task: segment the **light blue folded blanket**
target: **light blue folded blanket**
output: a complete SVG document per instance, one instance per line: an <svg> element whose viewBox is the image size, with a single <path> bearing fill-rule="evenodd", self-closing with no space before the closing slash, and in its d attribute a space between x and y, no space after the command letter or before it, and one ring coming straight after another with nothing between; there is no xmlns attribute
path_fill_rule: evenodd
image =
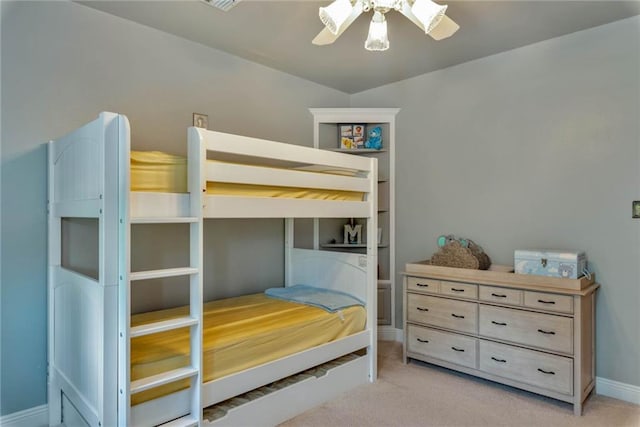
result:
<svg viewBox="0 0 640 427"><path fill-rule="evenodd" d="M265 294L270 297L295 302L318 307L330 312L335 312L344 308L357 305L364 306L364 302L357 298L347 293L304 285L293 285L295 286L280 288L270 288L265 290Z"/></svg>

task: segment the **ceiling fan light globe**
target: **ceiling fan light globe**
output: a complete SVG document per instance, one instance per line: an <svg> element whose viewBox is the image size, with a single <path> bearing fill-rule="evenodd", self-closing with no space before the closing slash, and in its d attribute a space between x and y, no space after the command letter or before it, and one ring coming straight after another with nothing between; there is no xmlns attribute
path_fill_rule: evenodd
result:
<svg viewBox="0 0 640 427"><path fill-rule="evenodd" d="M415 16L423 25L425 30L425 34L427 34L437 26L444 16L448 5L440 5L430 0L416 0L411 8L411 11Z"/></svg>
<svg viewBox="0 0 640 427"><path fill-rule="evenodd" d="M353 7L350 0L336 0L328 6L319 8L319 17L322 22L333 34L337 34L342 26L352 13Z"/></svg>
<svg viewBox="0 0 640 427"><path fill-rule="evenodd" d="M387 30L387 23L384 14L376 11L371 21L367 39L364 45L365 49L372 51L386 51L389 47L389 42Z"/></svg>

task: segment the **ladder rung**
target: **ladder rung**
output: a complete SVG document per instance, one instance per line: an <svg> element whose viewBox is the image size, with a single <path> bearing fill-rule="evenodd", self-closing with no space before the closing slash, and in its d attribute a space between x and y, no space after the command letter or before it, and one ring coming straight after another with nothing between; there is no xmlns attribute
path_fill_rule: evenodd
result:
<svg viewBox="0 0 640 427"><path fill-rule="evenodd" d="M158 278L162 278L195 274L196 274L200 271L196 268L187 267L183 268L175 268L165 269L134 272L130 273L130 280L134 281L138 280L142 280Z"/></svg>
<svg viewBox="0 0 640 427"><path fill-rule="evenodd" d="M173 382L197 375L198 371L197 369L190 367L184 367L147 377L131 382L131 394L137 393Z"/></svg>
<svg viewBox="0 0 640 427"><path fill-rule="evenodd" d="M188 415L163 424L161 424L160 427L189 427L198 425L198 418Z"/></svg>
<svg viewBox="0 0 640 427"><path fill-rule="evenodd" d="M130 334L131 338L152 334L190 326L197 324L198 320L189 316L185 316L167 320L136 326L131 328Z"/></svg>
<svg viewBox="0 0 640 427"><path fill-rule="evenodd" d="M177 223L193 223L198 222L198 217L136 217L131 219L130 223L135 224L154 224Z"/></svg>

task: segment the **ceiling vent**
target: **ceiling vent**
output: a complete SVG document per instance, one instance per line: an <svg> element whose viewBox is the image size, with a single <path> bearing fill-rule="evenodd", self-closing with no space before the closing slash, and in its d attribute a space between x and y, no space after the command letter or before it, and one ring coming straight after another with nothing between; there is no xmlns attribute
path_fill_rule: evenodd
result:
<svg viewBox="0 0 640 427"><path fill-rule="evenodd" d="M224 11L228 11L241 1L242 0L203 0L204 2L208 4Z"/></svg>

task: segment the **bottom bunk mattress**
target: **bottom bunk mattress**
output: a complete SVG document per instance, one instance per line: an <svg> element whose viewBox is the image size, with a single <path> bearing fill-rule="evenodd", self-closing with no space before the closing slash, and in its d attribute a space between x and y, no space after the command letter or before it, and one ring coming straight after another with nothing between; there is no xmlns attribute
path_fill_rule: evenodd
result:
<svg viewBox="0 0 640 427"><path fill-rule="evenodd" d="M351 306L335 312L330 312L318 307L272 298L260 293L205 303L203 307L203 383L253 367L362 331L365 327L366 313L362 306ZM131 379L135 380L173 369L189 365L189 328L184 328L161 333L133 338L131 344ZM131 321L132 326L170 319L188 314L188 306L133 315ZM189 380L184 380L132 395L132 404L138 404L188 387Z"/></svg>

